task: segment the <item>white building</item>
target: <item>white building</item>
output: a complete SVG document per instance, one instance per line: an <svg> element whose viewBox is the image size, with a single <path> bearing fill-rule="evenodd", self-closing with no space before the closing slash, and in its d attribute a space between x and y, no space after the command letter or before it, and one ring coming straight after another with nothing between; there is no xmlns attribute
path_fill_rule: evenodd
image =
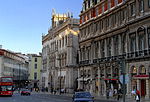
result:
<svg viewBox="0 0 150 102"><path fill-rule="evenodd" d="M20 87L24 87L26 83L26 82L28 79L29 74L28 73L28 61L23 57L22 57L19 55L11 51L6 50L4 49L0 49L0 77L6 76L10 76L14 78L13 79L15 83L15 84L17 88L19 84L20 86ZM19 83L20 81L20 84Z"/></svg>
<svg viewBox="0 0 150 102"><path fill-rule="evenodd" d="M65 14L59 14L53 13L52 18L52 28L49 30L47 35L42 37L43 47L43 53L42 51L43 59L43 68L42 73L43 71L43 77L45 74L45 78L41 78L47 83L45 86L48 85L49 89L53 90L64 89L67 91L65 92L73 92L74 88L75 90L77 86L74 84L76 80L77 76L77 59L78 41L78 31L79 21L78 19L74 19Z"/></svg>

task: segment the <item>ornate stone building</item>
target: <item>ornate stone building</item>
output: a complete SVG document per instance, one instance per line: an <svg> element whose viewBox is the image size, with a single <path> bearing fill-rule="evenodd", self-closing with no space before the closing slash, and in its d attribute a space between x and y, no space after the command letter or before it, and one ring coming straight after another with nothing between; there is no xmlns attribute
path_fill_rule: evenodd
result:
<svg viewBox="0 0 150 102"><path fill-rule="evenodd" d="M71 17L70 13L66 14L56 14L53 10L52 19L52 28L50 28L47 35L42 37L42 41L44 46L46 42L47 44L47 45L46 49L43 45L43 69L45 65L45 67L48 71L47 72L48 84L47 84L50 90L60 90L68 92L73 92L73 91L77 86L75 83L77 76L77 56L78 44L79 20ZM45 64L44 63L44 62L48 64L47 65ZM45 54L45 58L44 56Z"/></svg>
<svg viewBox="0 0 150 102"><path fill-rule="evenodd" d="M79 66L78 73L79 71L78 78L78 88L90 91L95 95L104 96L106 95L106 90L111 88L112 89L118 89L122 87L122 86L119 80L119 77L121 74L122 69L119 66L120 58L125 59L125 72L129 77L129 83L127 83L127 95L131 95L131 90L135 89L139 89L142 97L150 98L150 80L149 76L150 72L150 0L83 0L83 8L80 15L80 25L79 30L80 28L79 41Z"/></svg>

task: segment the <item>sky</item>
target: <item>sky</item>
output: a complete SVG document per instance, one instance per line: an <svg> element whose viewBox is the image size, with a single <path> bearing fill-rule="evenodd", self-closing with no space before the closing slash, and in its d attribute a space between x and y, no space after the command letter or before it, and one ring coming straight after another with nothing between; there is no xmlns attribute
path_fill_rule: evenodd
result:
<svg viewBox="0 0 150 102"><path fill-rule="evenodd" d="M2 45L2 48L8 50L6 49L16 52L20 52L25 54L29 53L33 53L37 54L40 52L42 52L42 34L47 34L49 29L51 25L51 19L52 9L54 8L56 12L57 13L61 13L72 12L74 18L79 18L80 10L81 12L82 4L83 0L0 0L0 45Z"/></svg>

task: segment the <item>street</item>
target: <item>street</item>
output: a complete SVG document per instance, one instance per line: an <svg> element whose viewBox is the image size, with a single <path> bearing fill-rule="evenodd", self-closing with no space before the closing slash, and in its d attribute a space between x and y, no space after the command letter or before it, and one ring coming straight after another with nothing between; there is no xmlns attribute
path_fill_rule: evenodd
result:
<svg viewBox="0 0 150 102"><path fill-rule="evenodd" d="M53 95L41 93L32 93L31 96L21 96L20 94L16 93L11 97L0 97L0 102L72 102L72 100L71 96L67 96L61 95L62 96L58 95ZM111 102L113 101L99 100L95 100L95 102Z"/></svg>

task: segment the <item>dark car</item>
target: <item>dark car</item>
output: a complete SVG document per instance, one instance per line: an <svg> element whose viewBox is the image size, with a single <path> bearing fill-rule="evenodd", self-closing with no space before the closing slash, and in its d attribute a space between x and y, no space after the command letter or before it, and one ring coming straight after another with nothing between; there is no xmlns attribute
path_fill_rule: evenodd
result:
<svg viewBox="0 0 150 102"><path fill-rule="evenodd" d="M75 94L73 96L73 102L94 102L94 97L89 93L91 92L75 92Z"/></svg>
<svg viewBox="0 0 150 102"><path fill-rule="evenodd" d="M28 89L25 89L21 90L21 95L31 95L31 93Z"/></svg>

